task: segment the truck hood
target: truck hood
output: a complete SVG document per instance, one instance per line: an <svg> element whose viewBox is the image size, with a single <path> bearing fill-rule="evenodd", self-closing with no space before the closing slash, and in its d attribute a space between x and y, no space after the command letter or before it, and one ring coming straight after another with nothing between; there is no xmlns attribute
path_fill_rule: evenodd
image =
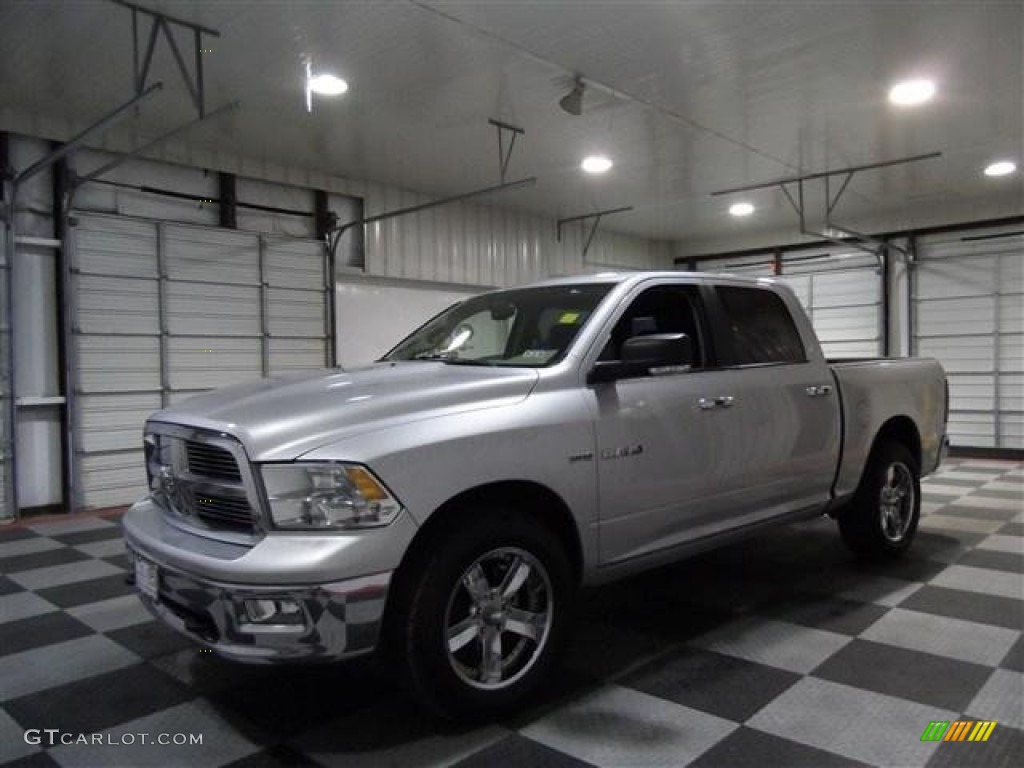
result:
<svg viewBox="0 0 1024 768"><path fill-rule="evenodd" d="M412 422L480 409L516 404L527 396L540 378L535 370L451 365L441 362L419 361L381 364L353 371L264 379L199 395L153 415L150 420L214 430L238 437L253 461L289 461L334 441Z"/></svg>

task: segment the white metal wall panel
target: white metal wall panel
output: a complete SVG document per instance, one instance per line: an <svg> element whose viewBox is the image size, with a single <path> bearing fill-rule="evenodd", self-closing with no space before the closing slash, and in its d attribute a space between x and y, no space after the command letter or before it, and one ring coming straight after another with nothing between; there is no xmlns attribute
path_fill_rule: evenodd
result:
<svg viewBox="0 0 1024 768"><path fill-rule="evenodd" d="M258 236L254 234L205 227L161 225L164 263L168 278L173 281L197 281L201 283L237 284L257 287L260 280L258 260L254 257L258 252Z"/></svg>
<svg viewBox="0 0 1024 768"><path fill-rule="evenodd" d="M276 375L318 370L325 367L327 348L327 339L280 339L270 338L269 343L269 375Z"/></svg>
<svg viewBox="0 0 1024 768"><path fill-rule="evenodd" d="M171 335L250 336L257 336L261 333L260 318L260 300L258 288L232 285L205 285L201 284L168 282L166 290L168 321L168 329Z"/></svg>
<svg viewBox="0 0 1024 768"><path fill-rule="evenodd" d="M1024 308L1024 236L1004 230L951 232L921 239L918 248L919 261L914 273L913 310L915 354L938 357L948 373L951 397L950 436L954 445L964 447L1024 448L1021 425L1024 414Z"/></svg>

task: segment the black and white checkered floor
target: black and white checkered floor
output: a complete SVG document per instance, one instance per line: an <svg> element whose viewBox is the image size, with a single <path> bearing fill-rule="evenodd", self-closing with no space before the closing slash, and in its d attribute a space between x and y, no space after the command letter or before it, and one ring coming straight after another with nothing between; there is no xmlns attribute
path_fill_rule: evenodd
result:
<svg viewBox="0 0 1024 768"><path fill-rule="evenodd" d="M829 520L795 526L594 592L585 598L566 663L544 706L510 721L468 731L431 721L369 665L259 669L224 662L153 622L123 581L127 563L116 518L87 517L0 528L0 763L13 765L194 766L320 765L325 766L505 765L540 766L830 766L865 764L883 766L1017 766L1024 760L1024 467L1018 463L954 459L925 484L923 517L917 541L905 560L880 566L860 566L847 554ZM921 742L921 735L931 720L997 721L987 743ZM142 743L180 739L200 734L202 744Z"/></svg>

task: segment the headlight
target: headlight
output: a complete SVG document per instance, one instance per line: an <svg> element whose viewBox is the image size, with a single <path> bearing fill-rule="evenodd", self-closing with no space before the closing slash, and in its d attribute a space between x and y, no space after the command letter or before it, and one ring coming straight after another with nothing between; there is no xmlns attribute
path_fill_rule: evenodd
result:
<svg viewBox="0 0 1024 768"><path fill-rule="evenodd" d="M369 470L359 465L339 463L333 464L300 463L262 466L261 471L268 498L272 521L275 527L282 529L357 529L384 526L392 522L401 510L401 505Z"/></svg>

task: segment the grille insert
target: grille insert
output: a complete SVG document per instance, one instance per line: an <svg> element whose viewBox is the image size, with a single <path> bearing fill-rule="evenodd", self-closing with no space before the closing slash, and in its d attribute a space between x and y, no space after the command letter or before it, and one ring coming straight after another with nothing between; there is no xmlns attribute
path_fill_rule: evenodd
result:
<svg viewBox="0 0 1024 768"><path fill-rule="evenodd" d="M189 472L195 475L220 480L236 482L241 482L241 474L235 458L229 451L214 445L192 441L186 441L186 453Z"/></svg>

